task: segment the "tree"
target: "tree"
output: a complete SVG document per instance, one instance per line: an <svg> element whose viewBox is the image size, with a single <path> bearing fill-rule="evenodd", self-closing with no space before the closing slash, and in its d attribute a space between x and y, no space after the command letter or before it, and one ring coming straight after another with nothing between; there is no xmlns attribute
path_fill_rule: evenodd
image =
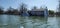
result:
<svg viewBox="0 0 60 28"><path fill-rule="evenodd" d="M9 7L5 13L9 14L13 14L12 13L14 9L15 8Z"/></svg>
<svg viewBox="0 0 60 28"><path fill-rule="evenodd" d="M58 10L60 13L60 0L58 0L59 4Z"/></svg>
<svg viewBox="0 0 60 28"><path fill-rule="evenodd" d="M4 9L1 5L0 7L0 14L3 14L3 9Z"/></svg>
<svg viewBox="0 0 60 28"><path fill-rule="evenodd" d="M50 10L49 11L49 15L54 15L54 11Z"/></svg>
<svg viewBox="0 0 60 28"><path fill-rule="evenodd" d="M38 8L35 6L31 9L34 10Z"/></svg>
<svg viewBox="0 0 60 28"><path fill-rule="evenodd" d="M16 9L15 8L12 12L12 14L17 15L19 15L19 11Z"/></svg>
<svg viewBox="0 0 60 28"><path fill-rule="evenodd" d="M27 10L27 5L23 3L20 5L20 13L26 12Z"/></svg>

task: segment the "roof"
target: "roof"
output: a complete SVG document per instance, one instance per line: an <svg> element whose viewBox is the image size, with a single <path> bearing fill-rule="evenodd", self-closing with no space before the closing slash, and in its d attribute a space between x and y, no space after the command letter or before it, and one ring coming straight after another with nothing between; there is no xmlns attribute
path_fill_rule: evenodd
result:
<svg viewBox="0 0 60 28"><path fill-rule="evenodd" d="M44 11L44 9L32 9L34 10L30 10L33 11Z"/></svg>

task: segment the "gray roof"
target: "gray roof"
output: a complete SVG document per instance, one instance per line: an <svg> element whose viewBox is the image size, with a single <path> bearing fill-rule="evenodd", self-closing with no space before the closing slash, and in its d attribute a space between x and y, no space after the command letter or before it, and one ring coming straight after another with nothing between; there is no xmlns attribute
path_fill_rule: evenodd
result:
<svg viewBox="0 0 60 28"><path fill-rule="evenodd" d="M35 10L30 10L33 11L44 11L46 9L33 9Z"/></svg>

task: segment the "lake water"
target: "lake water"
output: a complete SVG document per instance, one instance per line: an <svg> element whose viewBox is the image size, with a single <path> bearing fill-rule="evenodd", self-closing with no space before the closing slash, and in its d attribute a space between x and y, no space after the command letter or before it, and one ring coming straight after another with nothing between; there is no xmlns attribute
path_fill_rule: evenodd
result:
<svg viewBox="0 0 60 28"><path fill-rule="evenodd" d="M27 17L28 16L25 17L12 15L0 15L0 28L60 28L60 17L39 17L35 16Z"/></svg>

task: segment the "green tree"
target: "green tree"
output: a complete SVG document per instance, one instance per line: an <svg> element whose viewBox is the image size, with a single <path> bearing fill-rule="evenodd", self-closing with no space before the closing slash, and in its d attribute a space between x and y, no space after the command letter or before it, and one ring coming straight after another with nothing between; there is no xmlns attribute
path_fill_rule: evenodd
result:
<svg viewBox="0 0 60 28"><path fill-rule="evenodd" d="M49 15L54 15L54 11L50 10L49 11Z"/></svg>

